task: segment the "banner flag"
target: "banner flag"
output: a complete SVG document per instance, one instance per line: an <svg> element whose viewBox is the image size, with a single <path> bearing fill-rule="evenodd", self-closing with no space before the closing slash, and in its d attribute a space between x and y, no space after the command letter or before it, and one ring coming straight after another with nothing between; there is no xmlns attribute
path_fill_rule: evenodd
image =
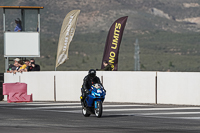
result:
<svg viewBox="0 0 200 133"><path fill-rule="evenodd" d="M103 69L104 68L103 61L106 60L111 64L112 70L113 71L117 71L118 69L118 57L120 45L123 33L126 23L126 22L128 18L128 16L124 16L126 17L122 17L115 21L112 25L107 36L106 45L105 43L104 53L102 61L101 69Z"/></svg>
<svg viewBox="0 0 200 133"><path fill-rule="evenodd" d="M79 13L80 13L80 10L72 10L72 11L68 13L63 21L62 28L61 28L59 40L57 52L56 64L56 68L60 65L64 63L68 58L68 53L70 42L71 42L75 32L76 26L77 21Z"/></svg>

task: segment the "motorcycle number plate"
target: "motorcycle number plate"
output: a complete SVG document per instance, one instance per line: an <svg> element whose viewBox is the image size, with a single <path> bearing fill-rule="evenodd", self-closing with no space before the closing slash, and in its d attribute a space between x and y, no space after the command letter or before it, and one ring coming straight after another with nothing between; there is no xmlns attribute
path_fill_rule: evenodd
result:
<svg viewBox="0 0 200 133"><path fill-rule="evenodd" d="M97 93L102 93L102 91L101 90L97 90Z"/></svg>

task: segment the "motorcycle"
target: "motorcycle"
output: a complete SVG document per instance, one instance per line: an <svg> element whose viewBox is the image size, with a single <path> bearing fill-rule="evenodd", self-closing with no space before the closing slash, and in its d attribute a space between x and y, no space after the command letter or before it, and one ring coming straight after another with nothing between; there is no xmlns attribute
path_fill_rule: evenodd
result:
<svg viewBox="0 0 200 133"><path fill-rule="evenodd" d="M102 110L103 112L102 104L105 98L106 92L103 87L99 84L94 84L94 86L93 84L89 90L89 92L84 101L84 104L82 104L82 113L85 117L89 117L92 114L96 114L94 115L98 117L98 118L102 116ZM82 97L81 98L82 100Z"/></svg>

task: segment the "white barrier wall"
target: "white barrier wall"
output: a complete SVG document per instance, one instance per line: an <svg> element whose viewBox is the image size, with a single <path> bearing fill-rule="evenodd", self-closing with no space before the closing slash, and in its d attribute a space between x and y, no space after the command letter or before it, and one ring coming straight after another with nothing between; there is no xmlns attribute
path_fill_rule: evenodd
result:
<svg viewBox="0 0 200 133"><path fill-rule="evenodd" d="M66 72L60 71L62 72L56 72L54 73L56 78L56 101L80 101L81 91L82 86L84 77L89 73L86 71L64 71ZM100 79L101 78L102 72L97 72L97 75Z"/></svg>
<svg viewBox="0 0 200 133"><path fill-rule="evenodd" d="M29 96L32 92L33 96L33 101L54 101L54 73L50 72L25 72L20 75L21 77L21 82L26 83L27 83L27 93Z"/></svg>
<svg viewBox="0 0 200 133"><path fill-rule="evenodd" d="M196 105L200 105L200 73L176 72L157 72L157 96L156 93L156 72L144 72L118 71L114 72L102 71L97 71L97 75L100 79L103 75L103 84L107 92L105 102L121 102L144 103L152 103L165 104L175 104ZM9 83L22 82L27 83L28 94L33 94L33 100L36 101L78 101L81 94L81 90L83 79L88 73L87 71L55 71L49 72L29 72L20 74L20 73L15 74L9 73L4 73L4 82Z"/></svg>
<svg viewBox="0 0 200 133"><path fill-rule="evenodd" d="M200 105L200 73L174 72L158 72L157 75L157 82L158 94L157 92L158 99L157 99L159 104L176 104L195 105Z"/></svg>
<svg viewBox="0 0 200 133"><path fill-rule="evenodd" d="M60 71L52 72L33 72L21 73L23 74L18 73L14 75L10 73L4 73L5 79L5 83L15 82L19 82L27 83L28 94L33 94L33 101L54 101L56 98L56 101L80 101L81 89L83 82L83 78L89 73L86 71L66 71L64 72ZM155 103L155 78L156 72L107 72L97 71L97 75L100 79L103 75L103 84L107 92L105 101L110 102L130 102L151 103ZM56 90L54 93L54 85ZM53 80L55 75L55 81Z"/></svg>
<svg viewBox="0 0 200 133"><path fill-rule="evenodd" d="M86 72L58 72L60 73L56 73L56 101L79 101L80 99L81 92L81 88L84 76L88 73Z"/></svg>
<svg viewBox="0 0 200 133"><path fill-rule="evenodd" d="M127 72L118 71L116 72L111 71L109 72L103 72L103 84L106 90L107 90L106 101L109 102L125 102L144 103L155 103L155 82L156 72Z"/></svg>
<svg viewBox="0 0 200 133"><path fill-rule="evenodd" d="M54 73L50 72L25 72L23 73L16 73L18 74L6 73L4 75L4 83L12 83L19 82L26 83L27 85L27 93L28 95L33 94L33 101L54 101Z"/></svg>
<svg viewBox="0 0 200 133"><path fill-rule="evenodd" d="M4 76L4 83L10 83L19 82L20 80L19 74L20 76L21 74L5 73Z"/></svg>

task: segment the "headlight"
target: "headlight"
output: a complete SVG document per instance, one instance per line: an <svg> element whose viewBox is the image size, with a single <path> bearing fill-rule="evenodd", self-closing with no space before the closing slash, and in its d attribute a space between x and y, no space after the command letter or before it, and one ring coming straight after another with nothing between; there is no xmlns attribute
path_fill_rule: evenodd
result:
<svg viewBox="0 0 200 133"><path fill-rule="evenodd" d="M100 96L100 94L98 93L93 92L92 95L95 96Z"/></svg>
<svg viewBox="0 0 200 133"><path fill-rule="evenodd" d="M97 93L102 93L102 90L97 90Z"/></svg>

